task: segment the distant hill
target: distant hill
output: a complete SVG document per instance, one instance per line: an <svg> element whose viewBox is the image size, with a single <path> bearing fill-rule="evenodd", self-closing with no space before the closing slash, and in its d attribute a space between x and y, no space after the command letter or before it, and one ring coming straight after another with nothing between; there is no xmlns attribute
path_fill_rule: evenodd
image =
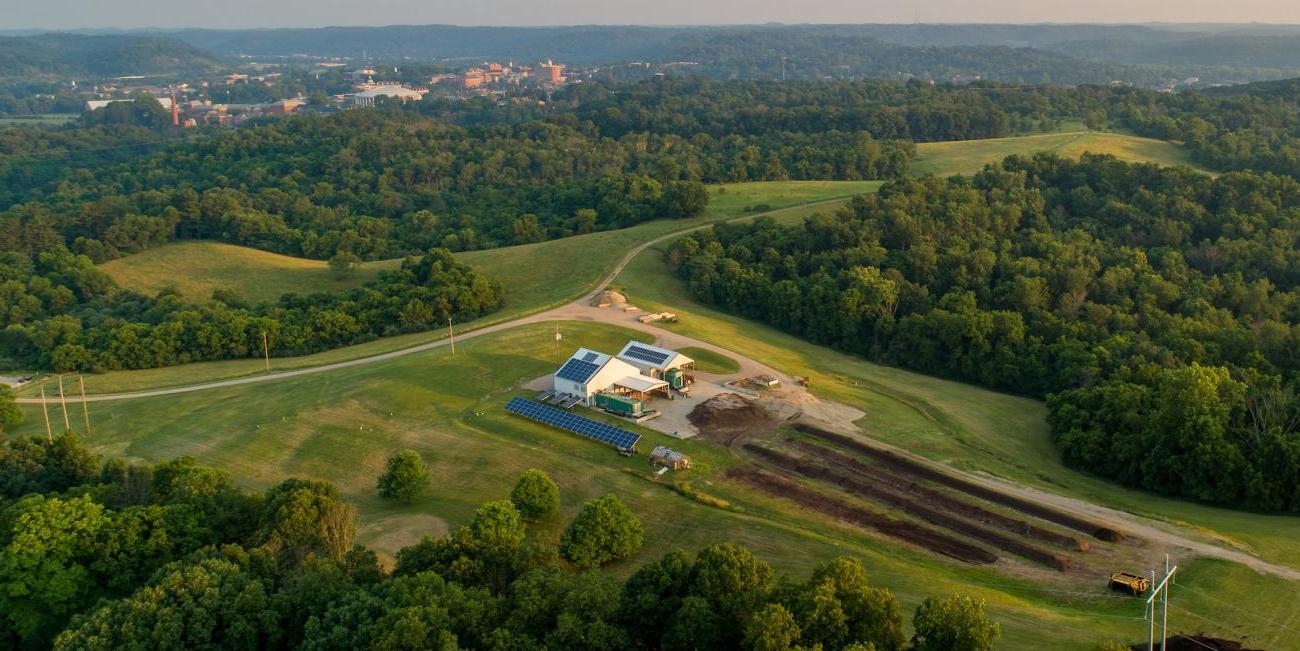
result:
<svg viewBox="0 0 1300 651"><path fill-rule="evenodd" d="M746 25L719 27L570 26L560 27L464 27L445 25L239 30L183 30L166 33L194 46L227 55L282 56L294 55L434 59L467 62L495 59L530 61L553 58L572 64L693 61L704 65L695 72L718 77L772 78L780 75L782 57L787 58L786 77L912 76L942 79L956 75L978 75L996 80L1071 84L1122 81L1145 85L1196 75L1208 81L1244 81L1279 78L1300 73L1300 26L1140 25Z"/></svg>
<svg viewBox="0 0 1300 651"><path fill-rule="evenodd" d="M98 78L129 75L163 74L210 69L219 63L219 58L192 45L170 37L138 35L91 35L53 33L30 36L0 37L0 78L69 77Z"/></svg>

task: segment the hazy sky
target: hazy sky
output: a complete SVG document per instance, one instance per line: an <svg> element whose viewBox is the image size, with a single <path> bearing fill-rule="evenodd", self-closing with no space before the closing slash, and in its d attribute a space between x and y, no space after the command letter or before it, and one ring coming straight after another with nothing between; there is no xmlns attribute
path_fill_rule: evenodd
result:
<svg viewBox="0 0 1300 651"><path fill-rule="evenodd" d="M1300 23L1300 0L843 0L282 0L0 0L0 28L167 27L255 27L412 24L507 25L637 24L705 24L783 22L787 23L938 22L1249 22Z"/></svg>

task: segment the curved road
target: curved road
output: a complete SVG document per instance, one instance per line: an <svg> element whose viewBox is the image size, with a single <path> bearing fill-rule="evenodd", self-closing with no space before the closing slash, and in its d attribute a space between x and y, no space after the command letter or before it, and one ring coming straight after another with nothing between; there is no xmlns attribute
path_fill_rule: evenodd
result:
<svg viewBox="0 0 1300 651"><path fill-rule="evenodd" d="M846 201L848 196L810 202L759 213L718 220L666 233L641 243L629 250L606 276L599 281L594 289L571 303L545 311L457 334L458 341L537 322L583 318L575 313L574 307L588 307L589 300L608 287L634 258L651 246L660 242L721 223L745 220L787 211ZM84 398L88 402L117 401L181 394L272 381L381 362L449 345L449 338L374 355L317 366L190 385L129 392L89 395ZM17 402L23 404L42 404L42 398L19 398ZM59 399L47 396L43 401L48 404L57 404ZM706 342L699 342L711 348Z"/></svg>
<svg viewBox="0 0 1300 651"><path fill-rule="evenodd" d="M1240 563L1260 572L1300 582L1300 570L1264 560L1243 551L1221 547L1179 527L1075 498L1048 492L998 478L964 472L859 434L856 438L871 445L896 452L937 469L1025 499L1043 503L1101 521L1125 532L1159 544L1180 547L1194 553ZM780 378L789 385L795 385L791 376L745 355L712 343L673 333L629 319L622 312L592 307L589 301L613 282L635 257L656 243L720 223L748 219L781 211L844 201L844 197L807 203L758 214L720 220L660 235L630 249L592 291L569 303L549 310L469 331L456 337L462 340L502 331L525 324L558 320L600 321L644 331L669 339L673 346L695 345L731 356L741 365L741 374L750 375L765 373ZM87 402L126 400L181 394L272 381L376 363L449 345L450 340L442 339L393 351L325 365L179 387L85 396ZM40 398L20 398L19 404L41 404ZM58 398L45 398L46 403L58 403Z"/></svg>

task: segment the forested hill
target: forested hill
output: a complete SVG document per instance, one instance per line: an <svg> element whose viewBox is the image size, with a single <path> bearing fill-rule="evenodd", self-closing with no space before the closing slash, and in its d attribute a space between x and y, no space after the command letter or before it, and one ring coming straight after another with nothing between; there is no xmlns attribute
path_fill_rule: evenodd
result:
<svg viewBox="0 0 1300 651"><path fill-rule="evenodd" d="M220 61L215 55L174 38L137 35L44 34L24 37L0 37L0 77L22 78L43 77L73 78L80 77L98 78L125 75L157 74L206 70L214 67Z"/></svg>
<svg viewBox="0 0 1300 651"><path fill-rule="evenodd" d="M169 34L201 48L225 54L408 57L474 61L486 58L533 60L552 58L579 65L605 65L637 61L698 63L690 71L719 78L780 79L784 56L786 79L846 78L868 76L945 79L958 74L1005 81L1072 84L1123 81L1146 86L1195 75L1205 81L1232 82L1278 78L1300 73L1300 33L1286 30L1267 32L1244 27L1232 32L1208 26L1002 25L747 25L716 27L571 26L534 28L530 27L405 26L251 30L181 30Z"/></svg>

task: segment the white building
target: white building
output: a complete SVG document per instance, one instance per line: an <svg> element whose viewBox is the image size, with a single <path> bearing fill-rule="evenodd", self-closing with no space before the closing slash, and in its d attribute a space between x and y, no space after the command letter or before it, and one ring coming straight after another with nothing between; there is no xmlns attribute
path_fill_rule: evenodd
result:
<svg viewBox="0 0 1300 651"><path fill-rule="evenodd" d="M603 391L613 391L619 393L645 394L667 388L667 383L662 380L643 375L638 368L620 359L584 348L580 348L553 374L553 390L581 398L584 405L590 405L592 396Z"/></svg>
<svg viewBox="0 0 1300 651"><path fill-rule="evenodd" d="M88 100L86 103L86 110L89 111L101 108L117 102L122 102L133 101L133 99L110 99L106 100ZM153 97L165 110L171 110L172 106L172 98L167 96Z"/></svg>
<svg viewBox="0 0 1300 651"><path fill-rule="evenodd" d="M419 101L427 91L421 90L415 90L398 85L386 85L369 88L355 94L351 99L352 105L360 107L373 106L379 97L389 97L399 99L403 101Z"/></svg>
<svg viewBox="0 0 1300 651"><path fill-rule="evenodd" d="M646 376L654 378L663 378L671 369L684 369L693 364L694 360L676 351L634 341L629 341L617 356L617 358L637 368L640 373Z"/></svg>

